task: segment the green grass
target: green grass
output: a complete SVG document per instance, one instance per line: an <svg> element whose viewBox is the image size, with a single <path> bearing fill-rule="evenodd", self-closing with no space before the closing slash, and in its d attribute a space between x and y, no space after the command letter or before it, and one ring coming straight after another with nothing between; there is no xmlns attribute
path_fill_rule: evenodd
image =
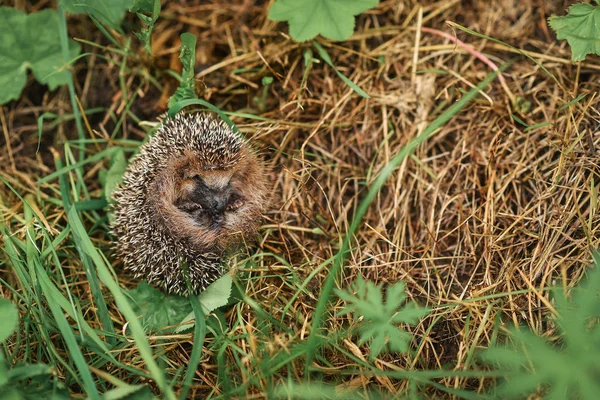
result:
<svg viewBox="0 0 600 400"><path fill-rule="evenodd" d="M385 351L380 339L376 349L367 336L354 342L365 322L373 320L383 309L365 307L342 319L340 310L356 298L346 279L357 272L349 258L363 246L359 235L366 217L392 177L410 157L431 176L437 177L415 153L476 102L478 96L509 64L477 81L466 93L432 114L424 130L393 152L381 169L375 167L397 132L393 128L376 148L356 210L335 234L300 226L327 239L335 251L327 257L290 262L282 245L279 253L269 248L238 258L232 299L206 316L198 297L189 298L196 322L192 331L177 333L149 329L136 312L135 300L127 289L133 285L113 264L108 223L110 208L104 187L90 171L100 163L103 170L117 154L133 154L144 139L119 137L125 125L143 121L134 111L144 87L162 88L156 71L144 70L132 36L112 32L98 18L93 21L112 47L80 41L110 52L123 102L121 116L113 115L113 129L100 139L87 128L87 117L108 109L82 108L76 83L72 75L67 83L69 114L42 113L37 120L40 141L43 128L75 127L76 138L65 142L62 156L54 156L55 170L37 178L34 194L0 177L5 192L0 193L0 231L3 243L0 271L2 292L19 309L19 329L0 346L0 390L9 389L23 398L66 398L65 391L92 399L149 398L186 399L194 395L217 400L254 395L269 398L416 398L430 394L458 398L495 398L505 386L495 384L516 378L510 369L520 369L528 381L510 393L515 396L558 392L558 398L579 382L554 385L527 365L532 361L518 352L526 347L535 361L537 355L569 354L574 347L570 337L587 338L589 354L597 354L597 310L589 306L598 300L598 258L584 295L578 286L571 300L557 294L554 283L531 289L509 290L436 303L422 297L412 301L431 307L431 313L418 323L423 330L411 329L412 341L406 341L407 351ZM572 312L579 312L580 330L556 329L552 343L541 339L524 327L517 331L506 328L502 309L516 296L541 294L560 303L558 316L544 316L544 323L560 326ZM419 358L430 342L433 330L459 308L466 308L463 336L474 339L462 350L467 354L459 369L449 363L435 368ZM192 51L180 80L188 92L169 105L171 114L194 105L214 110L229 122L249 120L272 124L279 119L266 108L271 82L261 87L260 110L227 111L216 108L212 102L196 98ZM372 97L348 77L319 42L312 43L320 57L362 102ZM307 48L297 54L311 56L297 83L302 92L313 74L325 74ZM68 18L59 7L60 34L63 56L68 55ZM528 124L521 116L510 114L527 132L546 127L547 123ZM555 371L567 373L582 365L561 356L564 363ZM579 106L586 96L581 94L558 109L564 112ZM263 291L282 292L278 302L261 298ZM147 20L151 32L159 15L154 2L151 20ZM487 365L481 357L483 336L488 344ZM590 398L592 383L580 389L581 398ZM597 374L598 364L592 361L585 365L589 374ZM468 307L475 304L485 304L483 316ZM358 377L364 381L348 389L341 386ZM394 286L388 283L377 290L380 297ZM146 34L142 44L149 53L150 37ZM263 234L267 237L277 230L269 227ZM452 378L461 379L460 385L448 384ZM242 72L256 72L255 68L237 69ZM395 308L390 311L390 322L395 319ZM41 378L50 383L40 385L35 379ZM512 340L515 347L503 347Z"/></svg>

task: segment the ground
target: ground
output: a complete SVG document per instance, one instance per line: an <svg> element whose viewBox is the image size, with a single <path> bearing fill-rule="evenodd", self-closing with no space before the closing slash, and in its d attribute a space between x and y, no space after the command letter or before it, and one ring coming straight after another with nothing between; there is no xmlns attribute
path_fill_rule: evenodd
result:
<svg viewBox="0 0 600 400"><path fill-rule="evenodd" d="M196 74L198 95L228 113L241 131L257 145L271 169L273 199L257 244L250 244L233 269L244 299L224 309L225 334L218 339L208 334L189 397L226 396L253 398L269 397L277 384L306 377L304 353L293 353L308 339L321 290L355 213L376 178L405 145L425 131L428 125L493 72L491 65L508 67L467 105L432 134L394 170L369 207L353 239L335 288L348 288L358 275L385 287L403 280L410 298L433 311L416 325L405 327L414 337L408 354L383 354L370 361L367 346L350 334L320 349L310 373L316 380L350 388L368 388L405 396L410 380L363 373L370 366L383 370L485 370L475 354L503 335L511 324L527 326L537 334L552 338L557 328L547 321L554 311L549 286L573 287L583 275L600 240L597 195L599 172L598 87L600 68L597 55L573 64L567 42L557 41L546 20L552 14L565 14L565 3L539 0L467 1L384 1L356 19L356 33L343 43L317 38L338 70L371 96L362 98L323 61L311 43L297 43L289 37L287 25L268 20L268 2L258 0L168 1L154 30L151 57L131 32L140 28L136 17L130 14L123 23L124 33L112 32L119 46L130 46L122 52L84 15L68 18L69 35L82 44L85 56L74 63L75 88L85 119L86 143L79 142L67 87L51 92L30 77L22 98L0 107L0 223L6 232L24 242L32 232L40 246L49 249L42 266L61 293L73 296L88 324L101 332L98 308L69 224L58 177L42 180L60 168L54 159L72 165L83 148L85 160L112 146L135 147L163 111L178 83L166 70L179 70L179 34L189 31L197 36ZM106 375L131 383L147 382L146 367L133 340L122 340L126 320L110 292L102 285L108 312L120 339L113 353L119 363L106 362L87 348L82 352L101 388L115 384ZM168 378L179 382L192 352L193 332L148 336ZM94 246L111 262L122 289L137 285L112 255L106 207L80 211L81 220ZM44 336L32 324L31 339L11 348L16 360L49 363L51 358L68 360L68 348L54 327ZM100 172L109 167L109 158L101 156L66 175L77 200L103 200ZM7 252L0 252L1 295L31 307L43 308L40 298L29 296ZM419 387L425 397L453 397L451 389L467 389L482 393L494 382L491 378L446 376ZM334 336L357 323L351 316L338 314L344 303L334 296L324 319L324 336ZM57 362L55 372L75 397L83 395L71 366ZM56 5L52 1L7 3L29 12ZM58 118L45 118L38 150L38 121L45 112ZM287 352L291 355L275 367L268 360ZM466 33L447 21L469 28L481 36ZM53 342L53 357L39 349ZM475 50L475 55L454 41L456 37ZM273 83L264 86L263 77L273 77ZM26 211L23 197L35 205ZM318 59L307 67L306 56Z"/></svg>

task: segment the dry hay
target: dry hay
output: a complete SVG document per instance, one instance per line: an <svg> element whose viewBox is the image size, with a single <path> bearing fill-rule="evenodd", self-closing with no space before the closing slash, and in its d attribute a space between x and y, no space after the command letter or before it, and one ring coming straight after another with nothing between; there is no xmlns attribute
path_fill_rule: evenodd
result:
<svg viewBox="0 0 600 400"><path fill-rule="evenodd" d="M288 39L285 27L266 20L267 1L217 1L209 2L170 2L157 26L153 47L156 60L129 60L130 73L123 76L128 88L138 91L131 112L150 121L162 110L176 83L159 74L165 85L162 93L134 73L147 68L177 68L178 34L188 31L198 35L199 88L203 97L225 110L258 113L253 98L262 95L261 77L274 76L262 115L276 122L234 118L242 130L262 144L272 164L278 207L268 214L255 268L237 271L247 277L247 295L290 327L296 336L279 336L269 345L273 355L306 337L327 267L309 282L309 294L299 295L285 315L280 314L297 289L286 285L286 277L297 274L305 278L336 253L355 210L366 192L365 188L394 154L432 120L491 72L487 66L441 36L421 31L414 69L416 27L420 25L451 33L487 56L498 65L514 58L505 75L509 92L496 79L486 91L428 140L396 170L370 208L356 237L339 286L347 287L358 273L375 282L405 281L411 297L435 310L414 330L416 351L409 355L382 357L376 364L387 369L471 368L473 349L488 346L497 319L527 325L540 334L551 335L554 329L545 319L554 311L546 288L552 285L572 286L579 280L600 240L596 200L600 169L597 150L600 145L597 56L580 65L570 64L567 44L555 41L545 22L550 13L563 13L563 4L538 0L489 2L479 1L386 1L357 19L357 33L345 43L322 42L340 71L371 95L371 100L358 97L324 62L313 64L303 87L304 53L312 47ZM36 119L44 110L62 115L70 111L66 90L38 95L42 90L32 83L23 100L2 108L1 121L5 135L0 152L1 175L21 193L36 193L36 179L55 170L47 147L73 135L62 123L57 130L46 130L41 152L36 154ZM117 118L126 111L118 81L119 66L93 55L78 64L78 89L84 108L108 107L111 112L88 117L98 136L108 138ZM240 312L245 322L230 333L231 340L254 358L269 356L252 353L261 339L251 307L242 304ZM182 335L162 344L173 369L187 362L192 335ZM217 377L214 354L206 353L193 389L203 394L215 385ZM447 19L531 53L549 72L507 47L448 28ZM19 200L2 185L3 220L12 220L13 233L24 234L14 217L23 213ZM90 295L77 258L62 260L82 300ZM338 368L355 365L345 354L328 348L326 355L332 366L322 366L326 379ZM129 117L119 130L123 137L140 139L144 132ZM379 377L370 382L394 393L406 387L406 382ZM49 207L45 217L50 226L65 224L65 214L59 205ZM450 378L439 381L449 386L478 388L484 381ZM83 31L84 21L71 32L72 36L105 42L94 30ZM93 198L101 195L94 166L85 177ZM367 350L346 339L342 347L362 359ZM108 238L100 229L90 232L97 245L108 249ZM330 316L327 326L331 331L348 324L347 318ZM511 96L531 103L523 113L512 109ZM119 355L119 359L140 362L134 348ZM85 48L120 62L121 56L101 49ZM54 181L41 187L41 199L57 187ZM370 378L347 379L350 386L365 386ZM116 321L125 323L114 304L109 305ZM588 96L565 109L565 104L582 93ZM303 364L299 360L291 376L301 377ZM231 322L240 316L232 311L227 315ZM267 253L283 257L289 267ZM525 128L512 114L534 128ZM246 393L260 396L260 387ZM124 277L124 286L135 285ZM420 24L418 5L423 5Z"/></svg>

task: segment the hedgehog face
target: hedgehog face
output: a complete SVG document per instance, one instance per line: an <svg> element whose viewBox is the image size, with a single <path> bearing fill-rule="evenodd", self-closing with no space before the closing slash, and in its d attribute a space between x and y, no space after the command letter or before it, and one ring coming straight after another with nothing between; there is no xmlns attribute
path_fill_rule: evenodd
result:
<svg viewBox="0 0 600 400"><path fill-rule="evenodd" d="M212 230L220 230L234 217L230 214L236 213L245 203L244 197L238 188L238 177L219 171L215 172L209 171L202 173L194 174L191 178L183 181L179 191L179 197L175 202L175 206L191 218L200 226Z"/></svg>

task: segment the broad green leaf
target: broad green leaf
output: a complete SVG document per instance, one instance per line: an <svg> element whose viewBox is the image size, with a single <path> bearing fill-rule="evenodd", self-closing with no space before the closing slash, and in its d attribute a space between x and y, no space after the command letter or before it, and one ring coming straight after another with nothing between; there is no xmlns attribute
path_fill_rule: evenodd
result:
<svg viewBox="0 0 600 400"><path fill-rule="evenodd" d="M112 194L117 186L122 180L123 176L128 164L123 150L120 149L112 154L110 167L105 177L104 194L107 201L110 202L112 198Z"/></svg>
<svg viewBox="0 0 600 400"><path fill-rule="evenodd" d="M17 309L15 305L8 300L0 298L0 321L3 321L0 325L0 343L4 342L18 327L18 323L19 317Z"/></svg>
<svg viewBox="0 0 600 400"><path fill-rule="evenodd" d="M309 40L320 34L329 39L336 40L346 40L352 35L355 25L355 16L377 5L380 0L277 0L269 10L269 19L276 21L288 21L290 29L290 34L296 41L301 42Z"/></svg>
<svg viewBox="0 0 600 400"><path fill-rule="evenodd" d="M556 31L558 39L567 39L572 51L571 61L583 61L587 54L595 54L600 55L600 6L596 6L586 3L580 3L570 6L567 10L568 14L564 16L560 16L552 15L549 19L550 26Z"/></svg>
<svg viewBox="0 0 600 400"><path fill-rule="evenodd" d="M399 282L388 287L386 292L385 301L381 286L377 286L372 282L366 282L360 275L351 287L356 294L346 291L336 290L337 295L348 304L339 314L353 313L355 319L364 318L357 328L360 335L359 344L370 343L370 356L372 360L386 350L394 352L407 352L412 336L398 326L398 324L413 325L429 313L429 309L420 307L412 302L406 303L406 296L403 282Z"/></svg>
<svg viewBox="0 0 600 400"><path fill-rule="evenodd" d="M67 11L74 14L85 13L95 17L105 24L113 28L117 28L128 9L134 5L133 0L60 0L62 5L65 9Z"/></svg>
<svg viewBox="0 0 600 400"><path fill-rule="evenodd" d="M202 306L205 316L218 308L227 305L231 295L233 280L229 274L226 274L208 286L197 298ZM184 318L181 325L176 328L175 332L179 333L194 326L194 312L192 311Z"/></svg>
<svg viewBox="0 0 600 400"><path fill-rule="evenodd" d="M38 82L48 85L51 90L68 82L70 71L61 69L67 65L68 60L63 60L59 36L59 23L57 13L53 10L48 9L28 15L18 10L7 7L0 7L0 26L2 30L0 37L0 104L4 104L12 100L19 98L26 81L28 69L32 70ZM74 58L80 53L80 45L69 39L69 57Z"/></svg>
<svg viewBox="0 0 600 400"><path fill-rule="evenodd" d="M141 317L141 324L147 332L152 332L164 330L172 331L174 325L179 324L185 316L189 314L192 309L189 299L181 296L165 294L149 285L145 280L134 289L127 292L133 301L133 308L137 315Z"/></svg>

